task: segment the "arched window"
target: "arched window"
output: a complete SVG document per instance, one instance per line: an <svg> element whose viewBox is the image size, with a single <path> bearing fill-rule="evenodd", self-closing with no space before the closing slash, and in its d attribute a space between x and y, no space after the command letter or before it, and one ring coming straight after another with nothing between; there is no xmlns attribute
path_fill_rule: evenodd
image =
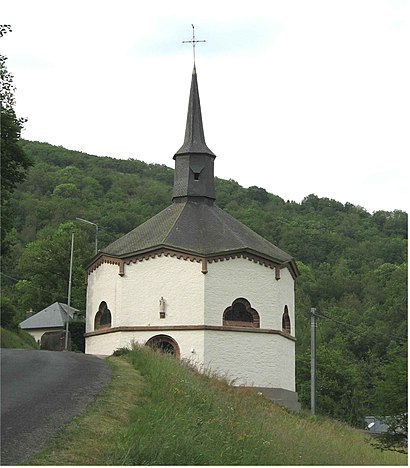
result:
<svg viewBox="0 0 410 468"><path fill-rule="evenodd" d="M243 298L239 298L234 300L231 306L226 309L223 314L223 325L227 326L246 327L259 328L260 324L260 320L258 312L252 308L250 302Z"/></svg>
<svg viewBox="0 0 410 468"><path fill-rule="evenodd" d="M177 343L174 339L169 336L165 335L156 335L148 340L145 344L154 350L179 358L180 356L180 351L179 347Z"/></svg>
<svg viewBox="0 0 410 468"><path fill-rule="evenodd" d="M102 301L100 304L98 311L95 317L94 325L94 329L110 328L111 326L111 314L110 310L109 310L106 302Z"/></svg>
<svg viewBox="0 0 410 468"><path fill-rule="evenodd" d="M282 316L282 331L289 334L291 333L291 324L287 305L285 305L284 310L284 312Z"/></svg>

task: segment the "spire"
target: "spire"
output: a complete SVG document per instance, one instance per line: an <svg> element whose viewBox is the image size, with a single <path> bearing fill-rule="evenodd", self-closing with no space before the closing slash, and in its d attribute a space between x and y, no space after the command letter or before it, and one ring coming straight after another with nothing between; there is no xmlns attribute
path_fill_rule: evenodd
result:
<svg viewBox="0 0 410 468"><path fill-rule="evenodd" d="M207 146L205 141L198 88L196 69L194 64L192 76L184 143L174 156L175 164L174 180L173 201L178 202L189 200L193 200L200 202L212 203L215 199L214 168L214 163L215 155Z"/></svg>
<svg viewBox="0 0 410 468"><path fill-rule="evenodd" d="M203 127L199 93L198 88L196 68L194 63L194 68L193 68L188 110L184 142L182 146L177 152L174 157L178 155L197 153L208 154L215 157L214 153L207 147L205 140Z"/></svg>

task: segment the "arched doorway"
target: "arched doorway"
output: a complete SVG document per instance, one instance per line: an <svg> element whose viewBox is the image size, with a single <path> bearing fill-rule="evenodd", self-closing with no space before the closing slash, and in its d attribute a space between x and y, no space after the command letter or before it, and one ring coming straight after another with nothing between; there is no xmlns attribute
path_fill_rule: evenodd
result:
<svg viewBox="0 0 410 468"><path fill-rule="evenodd" d="M156 335L148 340L145 344L154 350L179 358L180 356L180 350L178 344L174 339L169 336L165 335Z"/></svg>

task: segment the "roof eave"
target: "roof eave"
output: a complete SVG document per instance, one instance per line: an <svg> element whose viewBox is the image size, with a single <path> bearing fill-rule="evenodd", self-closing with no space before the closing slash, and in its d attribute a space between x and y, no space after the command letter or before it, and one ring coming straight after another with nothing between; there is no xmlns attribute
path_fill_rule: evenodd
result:
<svg viewBox="0 0 410 468"><path fill-rule="evenodd" d="M103 251L99 250L97 254L85 265L84 269L87 270L91 267L94 266L92 265L103 256L106 255L113 256L115 255L104 253Z"/></svg>
<svg viewBox="0 0 410 468"><path fill-rule="evenodd" d="M195 150L189 149L185 150L182 146L181 148L178 152L174 154L173 159L175 160L176 157L181 156L191 155L194 154L211 156L214 160L217 156L210 150Z"/></svg>
<svg viewBox="0 0 410 468"><path fill-rule="evenodd" d="M98 256L85 269L91 268L96 261L105 256L122 260L136 256L153 253L162 249L167 249L184 254L191 255L203 258L210 259L217 257L233 255L248 254L272 263L281 268L288 267L294 279L300 275L300 274L294 259L291 256L289 259L285 260L273 257L259 252L249 248L234 249L211 252L202 252L197 250L181 248L181 247L163 243L145 249L133 251L123 254L116 254L100 251Z"/></svg>
<svg viewBox="0 0 410 468"><path fill-rule="evenodd" d="M54 329L59 328L64 329L65 325L66 324L54 325L45 325L39 326L25 327L27 326L22 327L20 323L19 326L19 327L24 330L35 330L50 329L50 328Z"/></svg>

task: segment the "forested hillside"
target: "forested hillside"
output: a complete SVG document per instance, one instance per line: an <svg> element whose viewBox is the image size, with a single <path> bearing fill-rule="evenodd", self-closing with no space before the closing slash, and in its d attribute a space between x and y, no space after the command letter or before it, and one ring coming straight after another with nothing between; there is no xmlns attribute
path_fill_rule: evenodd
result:
<svg viewBox="0 0 410 468"><path fill-rule="evenodd" d="M309 194L301 203L284 200L258 187L243 188L236 181L216 179L217 204L236 218L296 258L301 274L297 284L297 386L302 405L309 407L310 377L310 307L318 309L318 388L317 411L356 425L361 425L365 414L396 414L407 405L407 214L401 211L369 213L360 207ZM99 225L99 247L104 246L146 220L170 204L172 195L173 169L160 165L150 165L137 160L123 160L93 156L44 143L21 141L21 146L34 163L26 179L13 194L10 202L14 226L5 239L7 252L3 259L2 275L3 295L16 312L6 320L19 321L30 306L37 311L55 301L66 301L71 231L75 230L75 245L72 305L84 311L85 303L84 266L94 254L94 227L74 220L78 216Z"/></svg>

